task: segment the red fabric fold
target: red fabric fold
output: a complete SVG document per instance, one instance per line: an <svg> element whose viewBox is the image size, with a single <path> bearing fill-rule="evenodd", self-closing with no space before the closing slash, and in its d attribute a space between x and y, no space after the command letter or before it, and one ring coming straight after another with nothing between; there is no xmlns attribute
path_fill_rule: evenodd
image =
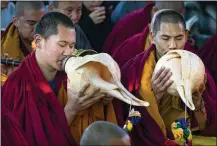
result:
<svg viewBox="0 0 217 146"><path fill-rule="evenodd" d="M1 141L3 146L14 146L16 145L29 146L24 135L24 133L21 127L17 121L17 120L7 108L3 105L2 104L1 111Z"/></svg>
<svg viewBox="0 0 217 146"><path fill-rule="evenodd" d="M2 102L12 113L17 119L23 130L27 140L30 145L41 145L45 146L52 145L65 145L63 146L72 145L76 145L70 132L65 115L64 110L58 101L57 97L50 87L48 83L44 77L36 61L35 52L33 52L28 56L27 56L17 69L11 74L7 80L2 88ZM60 81L66 79L66 75L64 73L58 72L55 79L56 83L60 84ZM61 87L58 84L57 87Z"/></svg>
<svg viewBox="0 0 217 146"><path fill-rule="evenodd" d="M143 31L144 32L134 35L134 36L127 39L121 44L117 47L116 51L111 55L118 64L121 67L128 61L132 58L139 54L140 53L144 51L145 44L149 33L149 25L147 25ZM137 47L134 47L135 46Z"/></svg>
<svg viewBox="0 0 217 146"><path fill-rule="evenodd" d="M207 40L202 47L198 50L198 54L201 58L208 69L212 75L216 85L217 83L217 69L216 65L217 59L217 34L214 35Z"/></svg>
<svg viewBox="0 0 217 146"><path fill-rule="evenodd" d="M109 54L112 55L116 50L118 46L122 43L128 38L138 33L141 33L148 23L150 23L151 19L151 11L154 4L153 2L148 2L145 6L144 8L140 9L130 13L127 15L116 24L112 31L107 38L107 39L104 45L104 52ZM139 20L139 24L138 22Z"/></svg>

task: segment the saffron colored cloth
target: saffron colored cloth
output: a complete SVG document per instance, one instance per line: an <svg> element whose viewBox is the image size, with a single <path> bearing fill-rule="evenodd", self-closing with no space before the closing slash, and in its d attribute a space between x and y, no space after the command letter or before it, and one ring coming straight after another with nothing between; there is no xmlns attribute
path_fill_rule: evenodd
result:
<svg viewBox="0 0 217 146"><path fill-rule="evenodd" d="M19 35L18 28L12 23L10 23L7 28L2 34L1 39L1 54L3 58L5 56L3 56L6 52L8 55L9 59L11 59L21 61L23 60L25 56L26 56L30 53L27 48L23 45ZM3 73L1 73L1 80L4 82L1 82L1 87L6 79L7 79L7 75Z"/></svg>

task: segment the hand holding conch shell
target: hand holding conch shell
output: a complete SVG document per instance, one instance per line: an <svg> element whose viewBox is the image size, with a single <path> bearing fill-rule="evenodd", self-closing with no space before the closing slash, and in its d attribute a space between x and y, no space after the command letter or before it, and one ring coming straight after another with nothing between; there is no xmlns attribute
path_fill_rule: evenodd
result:
<svg viewBox="0 0 217 146"><path fill-rule="evenodd" d="M193 102L195 106L196 109L200 108L202 103L202 95L206 88L205 86L207 81L207 76L208 75L204 74L204 82L202 83L201 84L195 91L193 94L192 99L193 97Z"/></svg>
<svg viewBox="0 0 217 146"><path fill-rule="evenodd" d="M72 113L75 115L80 111L89 107L95 103L101 100L101 99L106 96L103 94L99 94L100 89L98 88L94 88L88 93L90 94L84 94L90 85L91 84L85 84L79 91L78 93L74 93L70 86L66 87L69 89L67 89L68 97L68 101L66 106L70 111Z"/></svg>
<svg viewBox="0 0 217 146"><path fill-rule="evenodd" d="M152 75L151 84L152 84L152 88L157 100L157 101L159 105L160 101L167 91L168 87L172 85L173 83L173 81L169 79L172 75L172 71L171 73L170 69L164 67L160 67L162 68L157 72Z"/></svg>
<svg viewBox="0 0 217 146"><path fill-rule="evenodd" d="M195 54L191 52L184 50L174 50L170 51L159 59L155 67L154 74L158 72L163 66L170 69L170 71L174 74L171 76L171 80L173 80L173 84L167 88L167 93L174 96L179 96L182 100L191 110L195 110L195 106L193 101L194 97L193 98L194 94L199 94L197 98L196 96L196 101L198 101L200 97L201 100L202 91L203 92L205 88L204 80L206 83L206 75L204 78L205 72L205 67L201 59Z"/></svg>

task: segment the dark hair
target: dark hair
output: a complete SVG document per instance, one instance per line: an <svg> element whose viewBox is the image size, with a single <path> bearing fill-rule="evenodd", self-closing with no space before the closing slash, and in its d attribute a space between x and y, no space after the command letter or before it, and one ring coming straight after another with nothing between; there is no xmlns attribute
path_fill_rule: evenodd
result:
<svg viewBox="0 0 217 146"><path fill-rule="evenodd" d="M58 34L58 26L61 25L67 28L71 28L73 29L75 28L73 24L73 23L69 17L61 13L57 12L51 12L46 14L40 19L40 20L36 26L34 32L34 34L40 34L43 38L48 39L51 35L55 35Z"/></svg>
<svg viewBox="0 0 217 146"><path fill-rule="evenodd" d="M156 34L160 29L161 22L162 23L171 23L176 24L180 23L183 24L184 29L186 29L186 25L184 19L180 14L175 11L171 9L164 9L157 11L153 18L152 17L151 26L151 32L155 33Z"/></svg>
<svg viewBox="0 0 217 146"><path fill-rule="evenodd" d="M84 146L87 145L108 145L109 140L114 139L120 139L127 135L127 133L120 127L119 126L109 122L105 121L96 121L88 126L84 132L80 141L80 145Z"/></svg>

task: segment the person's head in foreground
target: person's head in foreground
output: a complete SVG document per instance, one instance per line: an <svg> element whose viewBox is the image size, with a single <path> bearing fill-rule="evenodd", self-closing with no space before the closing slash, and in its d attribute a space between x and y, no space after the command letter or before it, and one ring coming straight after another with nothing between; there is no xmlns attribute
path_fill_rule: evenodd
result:
<svg viewBox="0 0 217 146"><path fill-rule="evenodd" d="M130 146L130 138L126 132L123 129L116 125L112 123L104 121L97 121L88 126L84 132L80 141L80 145L82 146L89 145L109 145Z"/></svg>
<svg viewBox="0 0 217 146"><path fill-rule="evenodd" d="M54 72L61 69L62 60L64 56L71 55L74 49L74 47L76 39L76 34L75 29L73 23L70 18L63 14L58 12L52 12L45 15L44 15L36 26L35 31L35 37L34 35L36 46L36 58L38 63L41 68L44 68L50 72Z"/></svg>
<svg viewBox="0 0 217 146"><path fill-rule="evenodd" d="M13 18L13 22L16 27L18 28L19 34L22 40L30 44L33 41L34 37L34 28L41 18L46 12L44 3L41 1L17 1L15 7L15 17Z"/></svg>
<svg viewBox="0 0 217 146"><path fill-rule="evenodd" d="M72 20L74 24L77 24L80 20L82 13L82 2L80 1L50 1L49 4L49 12L55 12L53 11L60 12L66 15Z"/></svg>
<svg viewBox="0 0 217 146"><path fill-rule="evenodd" d="M154 17L152 19L150 27L151 37L152 43L155 44L156 48L156 53L157 59L158 59L164 55L169 51L171 50L175 50L179 49L183 50L188 37L187 35L186 27L184 19L180 14L173 10L169 9L162 9L155 13Z"/></svg>

